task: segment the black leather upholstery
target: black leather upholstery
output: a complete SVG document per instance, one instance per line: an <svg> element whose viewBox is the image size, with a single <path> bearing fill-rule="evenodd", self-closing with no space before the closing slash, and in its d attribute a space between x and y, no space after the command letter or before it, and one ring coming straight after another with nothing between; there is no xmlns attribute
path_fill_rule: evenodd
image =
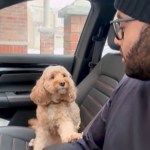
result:
<svg viewBox="0 0 150 150"><path fill-rule="evenodd" d="M30 147L28 147L28 143L35 135L33 130L28 128L20 127L10 126L12 127L1 127L0 130L0 150L30 150Z"/></svg>
<svg viewBox="0 0 150 150"><path fill-rule="evenodd" d="M81 119L82 121L80 130L82 131L97 113L109 98L123 76L124 72L124 67L122 62L121 59L120 53L115 53L117 54L109 54L105 55L101 61L87 77L81 83L78 87L78 91L79 91L77 99L81 112Z"/></svg>
<svg viewBox="0 0 150 150"><path fill-rule="evenodd" d="M81 126L81 130L83 130L97 113L109 98L121 79L124 73L124 68L122 63L120 54L118 53L116 54L108 54L103 57L100 63L98 63L96 67L91 72L80 84L78 87L78 94L77 101L81 110L81 118L82 122ZM15 127L11 126L9 127L1 127L0 130L0 150L13 150L11 149L18 150L25 150L29 149L28 144L29 140L34 137L34 133L31 129L23 127Z"/></svg>

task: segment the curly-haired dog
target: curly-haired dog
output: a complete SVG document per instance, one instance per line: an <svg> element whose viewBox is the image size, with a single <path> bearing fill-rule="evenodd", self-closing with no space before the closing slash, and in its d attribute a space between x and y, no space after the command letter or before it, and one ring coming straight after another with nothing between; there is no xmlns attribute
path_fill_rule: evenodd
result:
<svg viewBox="0 0 150 150"><path fill-rule="evenodd" d="M80 123L80 112L79 108L75 102L76 96L76 88L70 74L64 67L60 66L48 66L44 71L42 75L33 88L30 95L31 100L37 105L36 114L37 119L30 119L29 121L29 125L34 129L35 129L36 136L33 144L34 148L34 150L41 150L48 145L56 144L60 143L73 141L81 138L82 134L78 133L78 131ZM30 143L32 146L32 141Z"/></svg>

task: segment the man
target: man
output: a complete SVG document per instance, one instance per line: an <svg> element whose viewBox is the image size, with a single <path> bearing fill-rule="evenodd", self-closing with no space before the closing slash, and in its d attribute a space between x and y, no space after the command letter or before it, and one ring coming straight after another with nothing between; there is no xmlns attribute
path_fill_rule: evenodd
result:
<svg viewBox="0 0 150 150"><path fill-rule="evenodd" d="M77 141L73 143L64 144L47 148L46 150L111 150L149 150L150 148L150 87L150 9L150 0L116 0L115 5L117 12L118 19L111 22L114 26L114 29L116 34L115 43L119 45L121 48L122 59L125 64L125 72L129 77L125 76L116 90L110 99L107 103L99 113L89 128L87 132L84 132L83 139Z"/></svg>

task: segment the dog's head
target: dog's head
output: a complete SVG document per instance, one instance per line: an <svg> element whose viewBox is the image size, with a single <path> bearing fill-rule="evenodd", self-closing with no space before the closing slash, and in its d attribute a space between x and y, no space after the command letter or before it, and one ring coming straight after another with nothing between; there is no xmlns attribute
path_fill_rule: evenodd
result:
<svg viewBox="0 0 150 150"><path fill-rule="evenodd" d="M47 105L51 102L58 103L61 101L71 102L75 100L76 98L76 88L74 83L69 72L63 67L61 66L50 66L46 68L43 73L39 80L37 82L35 86L34 86L30 95L31 100L35 102L38 105Z"/></svg>

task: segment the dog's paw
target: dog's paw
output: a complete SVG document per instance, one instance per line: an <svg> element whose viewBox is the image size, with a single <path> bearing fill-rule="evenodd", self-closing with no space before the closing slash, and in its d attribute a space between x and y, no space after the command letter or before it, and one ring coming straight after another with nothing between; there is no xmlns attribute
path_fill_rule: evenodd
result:
<svg viewBox="0 0 150 150"><path fill-rule="evenodd" d="M34 145L35 139L31 139L29 143L29 147L34 147Z"/></svg>
<svg viewBox="0 0 150 150"><path fill-rule="evenodd" d="M63 138L62 139L62 143L66 143L75 141L79 139L81 139L83 134L81 133L73 132L73 133Z"/></svg>
<svg viewBox="0 0 150 150"><path fill-rule="evenodd" d="M75 132L71 134L71 138L69 142L72 142L77 140L82 139L83 133L77 133Z"/></svg>

